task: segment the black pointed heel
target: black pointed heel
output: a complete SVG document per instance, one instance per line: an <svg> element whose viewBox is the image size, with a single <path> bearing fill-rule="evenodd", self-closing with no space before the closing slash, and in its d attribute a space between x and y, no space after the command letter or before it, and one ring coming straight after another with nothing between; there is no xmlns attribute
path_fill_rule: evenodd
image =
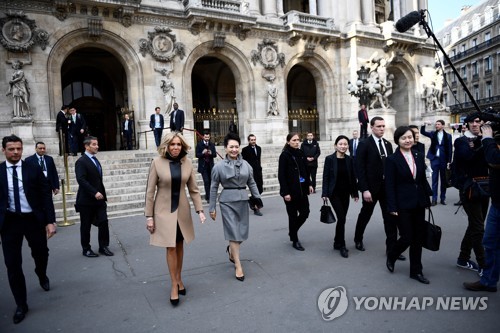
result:
<svg viewBox="0 0 500 333"><path fill-rule="evenodd" d="M179 303L179 298L177 299L171 299L170 297L170 301L173 306L177 306Z"/></svg>
<svg viewBox="0 0 500 333"><path fill-rule="evenodd" d="M231 258L231 254L229 250L230 246L228 244L226 251L227 252L229 257L229 261L234 264L235 263L233 259Z"/></svg>
<svg viewBox="0 0 500 333"><path fill-rule="evenodd" d="M186 293L186 288L184 287L185 288L181 290L179 286L178 287L178 291L179 295L181 295L185 296L187 292Z"/></svg>

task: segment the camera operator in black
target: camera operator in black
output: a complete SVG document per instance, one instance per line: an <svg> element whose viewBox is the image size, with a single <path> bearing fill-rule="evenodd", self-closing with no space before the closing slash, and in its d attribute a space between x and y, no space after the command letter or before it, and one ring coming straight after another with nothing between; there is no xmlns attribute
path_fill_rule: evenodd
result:
<svg viewBox="0 0 500 333"><path fill-rule="evenodd" d="M481 276L483 267L485 266L485 254L482 242L484 231L484 223L487 213L489 202L489 197L481 197L478 199L471 200L464 195L465 189L460 189L460 195L464 209L468 217L468 225L465 234L461 243L460 252L457 262L458 267L477 271ZM457 169L460 174L458 175L465 183L469 182L476 177L488 177L488 165L485 159L484 151L481 140L482 139L481 128L483 124L479 113L474 113L465 119L469 129L463 136L455 140L454 145L455 149L454 160ZM474 250L477 262L470 260L472 250Z"/></svg>

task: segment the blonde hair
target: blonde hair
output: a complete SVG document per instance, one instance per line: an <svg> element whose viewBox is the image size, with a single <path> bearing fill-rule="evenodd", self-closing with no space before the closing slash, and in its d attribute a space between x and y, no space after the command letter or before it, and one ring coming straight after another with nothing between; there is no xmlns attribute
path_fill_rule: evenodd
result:
<svg viewBox="0 0 500 333"><path fill-rule="evenodd" d="M165 155L168 151L168 147L172 140L176 137L180 139L182 147L182 149L186 152L191 149L187 142L183 136L180 132L171 132L163 136L160 144L157 149L160 156L165 157Z"/></svg>

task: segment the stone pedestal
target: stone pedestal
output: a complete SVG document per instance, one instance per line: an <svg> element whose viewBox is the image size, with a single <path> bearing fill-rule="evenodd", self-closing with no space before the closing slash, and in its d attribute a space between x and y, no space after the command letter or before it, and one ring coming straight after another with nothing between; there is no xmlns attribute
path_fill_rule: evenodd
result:
<svg viewBox="0 0 500 333"><path fill-rule="evenodd" d="M286 142L286 137L288 133L288 120L283 118L280 116L269 116L266 120L266 132L268 133L267 137L271 139L269 143L277 144Z"/></svg>
<svg viewBox="0 0 500 333"><path fill-rule="evenodd" d="M34 148L35 140L33 134L33 121L31 117L27 118L13 118L11 123L12 133L13 134L21 138L23 142L23 158L28 156L34 153Z"/></svg>
<svg viewBox="0 0 500 333"><path fill-rule="evenodd" d="M369 118L371 119L376 116L379 116L383 118L385 122L385 132L384 136L387 140L392 141L394 132L396 128L396 117L397 111L392 108L377 108L368 110ZM369 127L368 131L370 135L370 126Z"/></svg>

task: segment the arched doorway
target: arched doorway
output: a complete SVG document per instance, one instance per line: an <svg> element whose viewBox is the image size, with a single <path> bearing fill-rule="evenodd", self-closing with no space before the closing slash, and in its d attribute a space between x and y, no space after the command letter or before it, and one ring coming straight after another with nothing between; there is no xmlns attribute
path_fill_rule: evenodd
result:
<svg viewBox="0 0 500 333"><path fill-rule="evenodd" d="M289 132L298 132L303 138L308 132L312 132L317 140L319 140L319 118L317 110L317 95L315 79L308 69L300 65L294 65L288 74L287 81L288 110L289 128Z"/></svg>
<svg viewBox="0 0 500 333"><path fill-rule="evenodd" d="M99 139L100 150L116 150L121 148L120 127L121 105L127 105L127 81L124 68L114 55L105 50L93 47L87 47L74 52L67 57L61 68L61 78L63 103L76 108L78 113L82 114L87 124L88 134L95 136Z"/></svg>
<svg viewBox="0 0 500 333"><path fill-rule="evenodd" d="M201 133L206 130L210 131L212 137L216 144L221 144L224 136L228 133L231 122L234 122L238 126L238 115L236 107L235 77L227 64L221 60L215 57L206 56L199 59L195 64L192 71L191 78L194 119L194 126L197 131Z"/></svg>

